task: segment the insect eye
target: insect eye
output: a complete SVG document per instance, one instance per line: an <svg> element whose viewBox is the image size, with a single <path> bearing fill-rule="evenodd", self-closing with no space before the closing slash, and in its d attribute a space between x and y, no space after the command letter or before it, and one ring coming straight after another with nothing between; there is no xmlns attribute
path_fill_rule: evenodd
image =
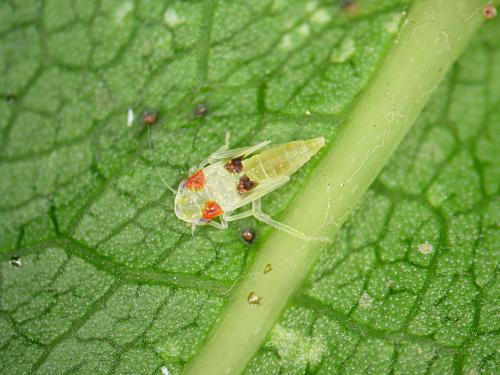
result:
<svg viewBox="0 0 500 375"><path fill-rule="evenodd" d="M207 201L204 206L202 210L202 218L210 220L218 216L222 215L224 211L222 209L217 202L213 201Z"/></svg>

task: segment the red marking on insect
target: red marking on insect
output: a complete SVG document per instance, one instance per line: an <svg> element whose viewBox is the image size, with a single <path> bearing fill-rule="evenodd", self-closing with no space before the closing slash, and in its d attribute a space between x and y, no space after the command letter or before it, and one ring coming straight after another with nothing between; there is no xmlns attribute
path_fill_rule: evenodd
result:
<svg viewBox="0 0 500 375"><path fill-rule="evenodd" d="M187 179L186 183L186 187L191 190L200 190L204 187L205 183L205 176L202 169L200 169Z"/></svg>
<svg viewBox="0 0 500 375"><path fill-rule="evenodd" d="M214 201L207 201L204 206L202 210L202 215L203 219L211 220L212 219L223 214L224 213L221 207Z"/></svg>

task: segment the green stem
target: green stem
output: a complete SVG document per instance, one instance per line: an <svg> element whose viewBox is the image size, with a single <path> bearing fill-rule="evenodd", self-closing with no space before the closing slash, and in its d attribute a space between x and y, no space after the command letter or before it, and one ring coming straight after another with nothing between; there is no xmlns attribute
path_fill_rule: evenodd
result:
<svg viewBox="0 0 500 375"><path fill-rule="evenodd" d="M486 0L417 0L408 15L394 44L376 75L353 110L342 131L314 172L307 186L300 194L284 221L306 233L312 234L334 236L349 213L362 197L419 114L433 91L442 79L450 65L455 61L482 23L482 9ZM262 247L249 273L233 293L224 313L197 354L186 368L185 374L237 374L243 371L248 362L259 348L291 296L299 286L325 246L317 242L306 242L275 231ZM247 297L251 291L263 298L261 306L248 304ZM267 273L263 272L266 264L272 264L273 270Z"/></svg>

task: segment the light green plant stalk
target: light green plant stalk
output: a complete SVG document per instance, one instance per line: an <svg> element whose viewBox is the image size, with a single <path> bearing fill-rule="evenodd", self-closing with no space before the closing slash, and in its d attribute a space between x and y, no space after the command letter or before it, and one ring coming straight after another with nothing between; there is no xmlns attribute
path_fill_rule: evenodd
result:
<svg viewBox="0 0 500 375"><path fill-rule="evenodd" d="M308 184L298 197L283 221L309 234L334 236L349 213L361 198L400 142L451 65L457 58L483 22L482 11L485 0L417 0L408 15L393 46L379 70L353 110L342 131L314 172ZM261 345L292 294L301 283L325 246L319 243L301 241L276 231L263 246L249 273L234 292L224 314L216 324L208 338L186 369L185 374L237 374L242 372L248 362ZM251 292L262 298L262 304L258 307L248 303L247 298ZM264 273L265 264L271 264L274 269L270 272Z"/></svg>

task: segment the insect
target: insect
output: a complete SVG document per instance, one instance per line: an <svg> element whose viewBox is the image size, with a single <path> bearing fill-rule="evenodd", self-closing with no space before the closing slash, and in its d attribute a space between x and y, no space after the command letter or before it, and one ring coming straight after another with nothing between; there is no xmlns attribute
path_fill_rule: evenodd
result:
<svg viewBox="0 0 500 375"><path fill-rule="evenodd" d="M290 235L306 240L314 240L330 242L328 238L311 236L273 219L268 215L262 212L260 199L264 196L281 187L290 180L290 176L300 168L325 145L325 138L319 137L307 140L295 141L267 148L271 141L262 142L252 146L228 150L229 138L226 134L226 144L216 151L200 164L190 169L189 177L181 182L176 193L174 211L178 218L191 224L193 229L200 225L209 225L219 229L226 229L229 222L252 216L258 220ZM251 209L238 213L233 213L238 209L250 204L252 205Z"/></svg>

